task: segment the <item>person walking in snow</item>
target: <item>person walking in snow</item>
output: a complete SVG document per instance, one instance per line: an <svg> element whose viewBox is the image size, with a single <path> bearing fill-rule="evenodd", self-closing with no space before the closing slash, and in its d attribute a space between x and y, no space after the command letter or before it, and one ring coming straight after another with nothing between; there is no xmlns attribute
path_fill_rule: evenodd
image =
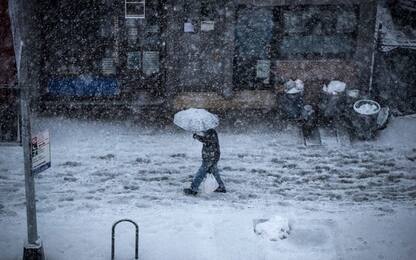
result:
<svg viewBox="0 0 416 260"><path fill-rule="evenodd" d="M185 194L194 195L198 194L198 189L202 181L203 181L207 174L213 174L219 186L214 192L218 192L225 193L226 191L225 186L220 176L217 164L220 158L220 149L217 132L213 129L210 129L201 133L201 135L197 134L193 134L193 138L203 143L202 152L202 164L195 176L191 184L191 188L184 189Z"/></svg>

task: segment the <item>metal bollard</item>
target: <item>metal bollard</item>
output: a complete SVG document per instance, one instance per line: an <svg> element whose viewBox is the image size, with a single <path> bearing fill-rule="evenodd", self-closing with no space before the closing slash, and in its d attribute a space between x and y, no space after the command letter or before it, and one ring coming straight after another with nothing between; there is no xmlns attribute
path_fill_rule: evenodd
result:
<svg viewBox="0 0 416 260"><path fill-rule="evenodd" d="M122 222L128 222L132 223L135 227L136 232L135 233L135 259L138 259L138 252L139 226L133 221L129 219L121 219L113 224L112 229L112 233L111 252L111 259L114 260L115 254L115 226Z"/></svg>

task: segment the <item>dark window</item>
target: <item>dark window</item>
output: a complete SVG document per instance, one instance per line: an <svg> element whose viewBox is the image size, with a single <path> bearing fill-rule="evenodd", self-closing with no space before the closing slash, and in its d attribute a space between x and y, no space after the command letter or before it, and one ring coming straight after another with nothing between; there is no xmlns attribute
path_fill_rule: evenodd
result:
<svg viewBox="0 0 416 260"><path fill-rule="evenodd" d="M237 14L237 18L235 30L235 46L234 73L235 77L234 80L237 85L247 85L254 88L258 85L263 85L264 77L258 77L257 66L259 60L270 60L270 52L273 34L273 29L274 25L273 18L273 9L269 8L256 8L250 9L243 6L238 9Z"/></svg>
<svg viewBox="0 0 416 260"><path fill-rule="evenodd" d="M271 60L295 59L351 58L355 51L358 15L358 6L352 5L330 5L308 6L258 7L243 5L237 6L235 32L234 84L241 88L258 88L265 87L272 83L266 75L270 72Z"/></svg>
<svg viewBox="0 0 416 260"><path fill-rule="evenodd" d="M324 6L298 6L294 8L282 8L280 11L280 18L281 28L280 35L277 35L279 44L277 53L280 58L285 58L289 59L294 58L346 58L351 56L355 49L357 18L358 13L353 5L326 5Z"/></svg>
<svg viewBox="0 0 416 260"><path fill-rule="evenodd" d="M201 18L204 19L214 19L216 15L216 5L215 1L211 0L207 0L209 1L205 1L201 2Z"/></svg>
<svg viewBox="0 0 416 260"><path fill-rule="evenodd" d="M126 18L130 18L143 19L145 16L145 1L143 0L125 0L125 16Z"/></svg>

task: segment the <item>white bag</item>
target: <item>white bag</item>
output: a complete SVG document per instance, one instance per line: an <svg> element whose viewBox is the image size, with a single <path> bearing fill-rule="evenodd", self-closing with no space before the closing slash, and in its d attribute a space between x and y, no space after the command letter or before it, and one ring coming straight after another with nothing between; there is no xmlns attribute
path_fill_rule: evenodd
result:
<svg viewBox="0 0 416 260"><path fill-rule="evenodd" d="M211 193L215 191L219 186L213 174L208 173L202 184L201 188L203 193Z"/></svg>

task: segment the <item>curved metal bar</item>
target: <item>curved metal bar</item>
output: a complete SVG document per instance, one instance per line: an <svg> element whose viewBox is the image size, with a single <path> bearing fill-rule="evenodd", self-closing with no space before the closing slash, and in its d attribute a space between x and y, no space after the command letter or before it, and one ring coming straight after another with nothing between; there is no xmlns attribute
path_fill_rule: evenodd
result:
<svg viewBox="0 0 416 260"><path fill-rule="evenodd" d="M138 259L138 248L139 230L139 226L133 221L129 219L122 219L120 220L115 222L112 227L112 231L111 248L111 259L114 260L115 254L115 229L118 224L122 222L128 222L132 223L135 227L135 259Z"/></svg>

